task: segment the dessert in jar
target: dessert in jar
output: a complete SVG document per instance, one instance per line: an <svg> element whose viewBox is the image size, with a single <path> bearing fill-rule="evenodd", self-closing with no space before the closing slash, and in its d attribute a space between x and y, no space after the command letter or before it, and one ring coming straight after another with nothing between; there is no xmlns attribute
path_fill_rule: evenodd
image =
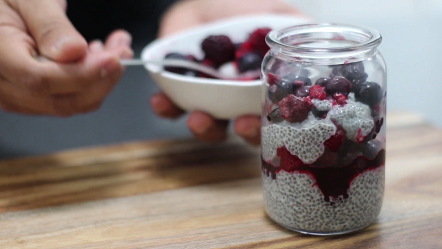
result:
<svg viewBox="0 0 442 249"><path fill-rule="evenodd" d="M366 227L375 221L381 209L384 190L386 130L385 129L386 107L386 66L382 56L377 48L383 39L374 29L335 24L307 24L270 32L266 39L271 51L265 56L262 66L263 95L262 100L262 178L265 209L269 217L277 223L289 229L307 234L328 235L349 233Z"/></svg>

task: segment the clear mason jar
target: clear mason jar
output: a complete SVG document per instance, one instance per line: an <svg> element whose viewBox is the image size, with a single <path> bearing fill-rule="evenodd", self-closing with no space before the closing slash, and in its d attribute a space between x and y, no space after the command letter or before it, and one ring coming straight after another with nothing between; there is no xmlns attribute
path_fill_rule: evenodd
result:
<svg viewBox="0 0 442 249"><path fill-rule="evenodd" d="M266 40L271 49L264 59L262 70L263 91L262 104L262 173L264 202L267 215L280 225L292 230L307 234L328 235L349 233L366 227L375 221L381 209L384 190L386 131L385 127L386 109L386 67L383 57L377 49L382 39L380 34L373 29L335 24L307 24L270 32Z"/></svg>

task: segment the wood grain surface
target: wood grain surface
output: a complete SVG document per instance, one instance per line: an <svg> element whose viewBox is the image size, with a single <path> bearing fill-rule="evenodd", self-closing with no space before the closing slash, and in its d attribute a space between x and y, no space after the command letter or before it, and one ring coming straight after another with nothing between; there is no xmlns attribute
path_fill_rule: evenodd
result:
<svg viewBox="0 0 442 249"><path fill-rule="evenodd" d="M383 208L377 223L355 234L335 237L316 237L297 234L281 228L268 219L263 210L258 149L249 147L235 139L219 145L209 145L189 140L128 143L109 147L93 148L71 151L40 157L26 158L0 162L0 248L442 248L442 131L426 124L417 116L404 113L389 116L388 127L386 178L386 190Z"/></svg>

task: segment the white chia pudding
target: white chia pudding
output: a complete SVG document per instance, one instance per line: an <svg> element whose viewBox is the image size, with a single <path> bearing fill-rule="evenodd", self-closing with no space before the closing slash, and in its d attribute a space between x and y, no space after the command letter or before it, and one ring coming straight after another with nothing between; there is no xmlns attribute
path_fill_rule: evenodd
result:
<svg viewBox="0 0 442 249"><path fill-rule="evenodd" d="M384 166L371 170L367 170L355 178L351 183L347 193L349 197L345 199L341 197L336 199L331 197L329 201L324 201L324 196L320 189L315 185L316 181L308 174L300 173L296 172L292 173L281 171L276 174L276 179L272 179L272 177L265 174L262 175L263 185L264 201L266 212L274 221L283 226L291 229L315 233L329 233L354 230L365 227L375 221L381 209L384 190L384 175L385 167Z"/></svg>

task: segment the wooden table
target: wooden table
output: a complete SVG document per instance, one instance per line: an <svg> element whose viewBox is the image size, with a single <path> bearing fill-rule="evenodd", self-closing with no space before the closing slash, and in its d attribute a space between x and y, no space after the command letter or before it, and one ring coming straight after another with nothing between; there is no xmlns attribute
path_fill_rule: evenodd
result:
<svg viewBox="0 0 442 249"><path fill-rule="evenodd" d="M356 234L337 237L315 237L297 234L281 228L268 219L264 213L261 189L259 157L257 151L234 139L224 144L211 146L190 140L129 143L115 146L71 151L45 156L0 162L0 248L218 248L442 248L442 131L423 123L420 118L409 114L389 115L388 125L387 168L386 190L383 208L377 223Z"/></svg>

